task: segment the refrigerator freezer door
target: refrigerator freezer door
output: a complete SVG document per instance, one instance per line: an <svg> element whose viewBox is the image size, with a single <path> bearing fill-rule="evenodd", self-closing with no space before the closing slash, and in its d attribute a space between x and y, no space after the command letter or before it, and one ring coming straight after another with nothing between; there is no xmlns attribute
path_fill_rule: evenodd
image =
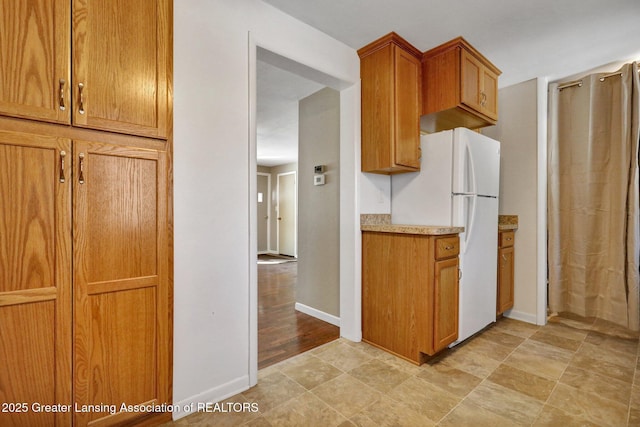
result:
<svg viewBox="0 0 640 427"><path fill-rule="evenodd" d="M454 345L466 339L496 320L497 272L497 238L496 233L497 227L498 199L486 197L475 197L475 213L470 235L466 236L467 231L460 236L461 240L460 267L462 274L459 286L459 336ZM466 243L462 249L462 242Z"/></svg>
<svg viewBox="0 0 640 427"><path fill-rule="evenodd" d="M453 193L462 194L476 194L497 197L499 193L500 142L464 128L456 128L453 132L453 180L452 185Z"/></svg>

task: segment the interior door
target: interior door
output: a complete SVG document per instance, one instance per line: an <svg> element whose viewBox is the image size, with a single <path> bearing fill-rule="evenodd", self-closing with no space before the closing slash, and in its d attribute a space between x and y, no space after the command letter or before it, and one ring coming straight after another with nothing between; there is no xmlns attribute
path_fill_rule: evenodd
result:
<svg viewBox="0 0 640 427"><path fill-rule="evenodd" d="M0 131L0 403L14 406L3 406L0 410L0 426L70 426L70 412L35 412L32 404L71 404L71 206L68 160L63 170L62 162L70 157L70 143L69 139Z"/></svg>
<svg viewBox="0 0 640 427"><path fill-rule="evenodd" d="M161 404L169 400L168 367L170 338L165 336L170 319L168 283L166 177L166 155L162 152L81 141L74 143L74 201L73 212L74 304L74 401L79 405L104 405L102 411L78 412L74 413L77 426L97 422L101 425L118 425L146 414L138 412L119 412L121 404Z"/></svg>
<svg viewBox="0 0 640 427"><path fill-rule="evenodd" d="M269 206L270 196L269 175L264 175L258 174L257 179L257 222L258 240L257 247L258 253L263 253L268 252L269 242Z"/></svg>
<svg viewBox="0 0 640 427"><path fill-rule="evenodd" d="M297 218L296 181L296 172L292 172L278 175L278 252L283 255L292 256L297 256L296 245Z"/></svg>

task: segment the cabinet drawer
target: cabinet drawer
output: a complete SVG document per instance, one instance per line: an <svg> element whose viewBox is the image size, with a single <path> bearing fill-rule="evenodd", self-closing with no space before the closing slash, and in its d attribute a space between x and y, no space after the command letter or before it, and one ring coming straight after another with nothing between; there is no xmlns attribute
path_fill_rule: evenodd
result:
<svg viewBox="0 0 640 427"><path fill-rule="evenodd" d="M509 247L514 245L514 231L504 231L499 233L499 247Z"/></svg>
<svg viewBox="0 0 640 427"><path fill-rule="evenodd" d="M435 257L437 261L438 260L453 257L459 255L459 239L457 235L453 237L445 237L436 239Z"/></svg>

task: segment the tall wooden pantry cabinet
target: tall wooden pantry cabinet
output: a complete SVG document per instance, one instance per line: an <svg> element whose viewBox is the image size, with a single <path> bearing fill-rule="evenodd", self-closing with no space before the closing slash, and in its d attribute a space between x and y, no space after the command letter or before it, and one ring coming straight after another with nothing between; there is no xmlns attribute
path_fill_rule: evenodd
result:
<svg viewBox="0 0 640 427"><path fill-rule="evenodd" d="M0 426L65 426L154 425L170 419L171 414L161 407L171 402L172 329L171 196L172 110L172 0L145 0L126 2L107 0L7 0L0 3L0 243L0 405Z"/></svg>

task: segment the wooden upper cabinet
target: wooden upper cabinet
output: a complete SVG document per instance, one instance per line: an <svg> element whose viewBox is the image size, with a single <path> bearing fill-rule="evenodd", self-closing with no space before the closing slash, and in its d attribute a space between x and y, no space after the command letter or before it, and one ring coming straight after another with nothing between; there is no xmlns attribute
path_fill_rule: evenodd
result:
<svg viewBox="0 0 640 427"><path fill-rule="evenodd" d="M420 137L419 120L421 105L421 53L415 48L395 33L391 33L358 50L361 62L362 122L362 171L385 174L419 171L420 166Z"/></svg>
<svg viewBox="0 0 640 427"><path fill-rule="evenodd" d="M422 66L423 87L421 129L431 132L435 132L460 127L474 129L496 124L498 117L497 95L499 70L480 53L461 37L423 53Z"/></svg>
<svg viewBox="0 0 640 427"><path fill-rule="evenodd" d="M0 2L0 50L2 59L0 61L0 114L57 123L70 123L70 18L70 0L45 0L13 1L7 0Z"/></svg>
<svg viewBox="0 0 640 427"><path fill-rule="evenodd" d="M152 0L121 2L109 0L73 0L73 94L75 105L73 111L73 121L76 126L161 138L167 137L169 122L170 70L172 54L170 31L172 2L168 0Z"/></svg>
<svg viewBox="0 0 640 427"><path fill-rule="evenodd" d="M106 0L46 0L10 1L0 2L0 50L2 57L0 64L0 114L49 122L69 124L76 126L157 138L167 138L170 125L172 45L171 31L172 5L171 0L152 0L121 2Z"/></svg>

